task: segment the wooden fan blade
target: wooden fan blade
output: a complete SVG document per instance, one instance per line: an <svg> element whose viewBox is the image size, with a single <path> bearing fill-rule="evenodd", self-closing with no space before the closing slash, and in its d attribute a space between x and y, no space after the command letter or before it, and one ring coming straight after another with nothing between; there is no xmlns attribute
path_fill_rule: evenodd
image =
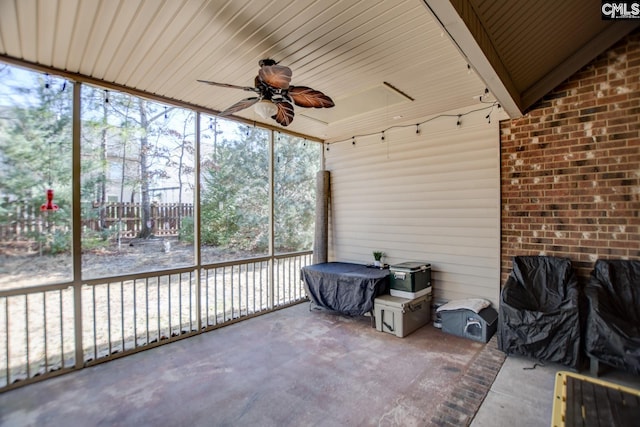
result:
<svg viewBox="0 0 640 427"><path fill-rule="evenodd" d="M285 89L289 88L290 80L291 82L292 73L291 69L285 66L275 65L271 65L269 66L262 66L259 71L258 77L261 81L274 88L279 89Z"/></svg>
<svg viewBox="0 0 640 427"><path fill-rule="evenodd" d="M239 86L230 84L213 82L212 81L198 80L197 81L199 82L220 87L239 89L247 91L258 92L260 90L254 87Z"/></svg>
<svg viewBox="0 0 640 427"><path fill-rule="evenodd" d="M288 91L288 94L295 104L302 107L311 108L332 108L335 104L331 98L321 92L308 87L300 86L291 86Z"/></svg>
<svg viewBox="0 0 640 427"><path fill-rule="evenodd" d="M294 117L294 111L293 107L290 103L286 102L279 102L275 104L277 108L277 113L271 117L283 126L287 126L293 121Z"/></svg>
<svg viewBox="0 0 640 427"><path fill-rule="evenodd" d="M250 107L260 101L262 99L259 97L250 97L252 98L247 98L240 101L234 104L220 113L219 112L219 116L226 116L237 112Z"/></svg>

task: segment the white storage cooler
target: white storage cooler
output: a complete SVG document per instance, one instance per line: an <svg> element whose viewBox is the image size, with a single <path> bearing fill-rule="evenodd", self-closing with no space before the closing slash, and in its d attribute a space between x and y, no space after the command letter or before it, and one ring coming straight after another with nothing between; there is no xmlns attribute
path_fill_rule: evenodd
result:
<svg viewBox="0 0 640 427"><path fill-rule="evenodd" d="M375 321L377 330L390 333L402 338L430 322L431 300L431 292L418 298L410 299L403 298L390 295L383 295L376 298L374 304Z"/></svg>

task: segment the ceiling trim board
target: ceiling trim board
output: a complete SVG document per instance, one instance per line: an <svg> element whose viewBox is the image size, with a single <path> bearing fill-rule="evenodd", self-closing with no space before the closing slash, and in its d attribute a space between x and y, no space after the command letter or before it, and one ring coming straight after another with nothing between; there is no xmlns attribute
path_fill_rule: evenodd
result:
<svg viewBox="0 0 640 427"><path fill-rule="evenodd" d="M520 96L505 67L500 60L496 50L493 46L489 37L472 7L464 1L460 0L443 1L439 0L423 0L425 6L448 35L477 74L500 103L510 118L520 117L522 113L520 102ZM481 46L477 40L483 41ZM459 10L465 17L460 16Z"/></svg>

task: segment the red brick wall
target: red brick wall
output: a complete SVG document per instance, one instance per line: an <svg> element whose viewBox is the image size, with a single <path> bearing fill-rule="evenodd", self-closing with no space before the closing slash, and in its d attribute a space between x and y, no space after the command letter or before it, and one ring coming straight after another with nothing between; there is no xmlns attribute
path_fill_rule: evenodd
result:
<svg viewBox="0 0 640 427"><path fill-rule="evenodd" d="M550 93L521 118L501 122L501 276L503 284L511 268L511 257L517 255L545 255L567 257L571 259L580 277L587 278L597 258L640 259L640 31L636 31L611 48Z"/></svg>

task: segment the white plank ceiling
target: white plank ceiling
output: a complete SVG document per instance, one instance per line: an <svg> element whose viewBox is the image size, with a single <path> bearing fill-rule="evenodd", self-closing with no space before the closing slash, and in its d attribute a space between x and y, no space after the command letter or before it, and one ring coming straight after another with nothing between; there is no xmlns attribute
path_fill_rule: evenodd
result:
<svg viewBox="0 0 640 427"><path fill-rule="evenodd" d="M331 96L336 103L360 103L360 109L330 117L331 123L305 117L310 111L297 107L295 119L288 129L324 140L337 140L403 123L413 123L442 111L465 107L477 102L472 96L481 94L485 86L476 74L468 74L466 61L434 20L422 1L354 0L68 0L0 0L0 55L75 73L219 111L251 94L240 90L207 86L195 81L201 79L252 87L260 59L272 58L293 70L292 84L310 86ZM383 82L388 83L415 99L399 102ZM261 119L251 108L238 114L246 119L277 125L274 121ZM365 97L372 90L377 96ZM364 93L361 102L355 95Z"/></svg>
<svg viewBox="0 0 640 427"><path fill-rule="evenodd" d="M520 104L519 93L525 90L580 46L564 45L560 56L543 64L548 66L532 75L532 62L525 63L527 40L519 36L517 45L509 34L522 33L516 25L524 25L531 14L531 2L515 1L497 10L489 1L428 0L30 0L0 0L0 60L32 66L51 72L59 71L71 78L77 75L196 105L212 111L220 111L248 95L245 91L202 85L197 78L252 87L260 59L271 58L293 69L292 84L310 86L331 96L336 103L336 111L330 114L298 108L289 130L331 142L379 131L390 126L415 123L442 112L473 107L486 86L499 89L487 69L480 64L471 64L476 72L468 73L467 64L487 50L492 68L503 55L508 68L513 63L514 73L498 71L499 80L514 80L508 83L519 92L493 90L503 103ZM454 29L462 24L471 27L477 21L484 33L472 32L473 37L488 39L489 50L482 44L468 43ZM546 39L536 51L554 57L553 45L563 45L562 37L551 43ZM261 119L251 108L237 114L245 119L279 126L274 121ZM590 12L591 31L599 32L599 8L594 6ZM544 14L554 14L553 9L537 9L536 21L544 22ZM538 31L537 37L555 37L554 31ZM410 100L389 89L389 84L409 96ZM452 23L442 17L454 10ZM572 38L583 45L588 36ZM543 96L539 87L531 96ZM517 107L509 111L512 116L520 112ZM581 0L565 0L575 5Z"/></svg>

